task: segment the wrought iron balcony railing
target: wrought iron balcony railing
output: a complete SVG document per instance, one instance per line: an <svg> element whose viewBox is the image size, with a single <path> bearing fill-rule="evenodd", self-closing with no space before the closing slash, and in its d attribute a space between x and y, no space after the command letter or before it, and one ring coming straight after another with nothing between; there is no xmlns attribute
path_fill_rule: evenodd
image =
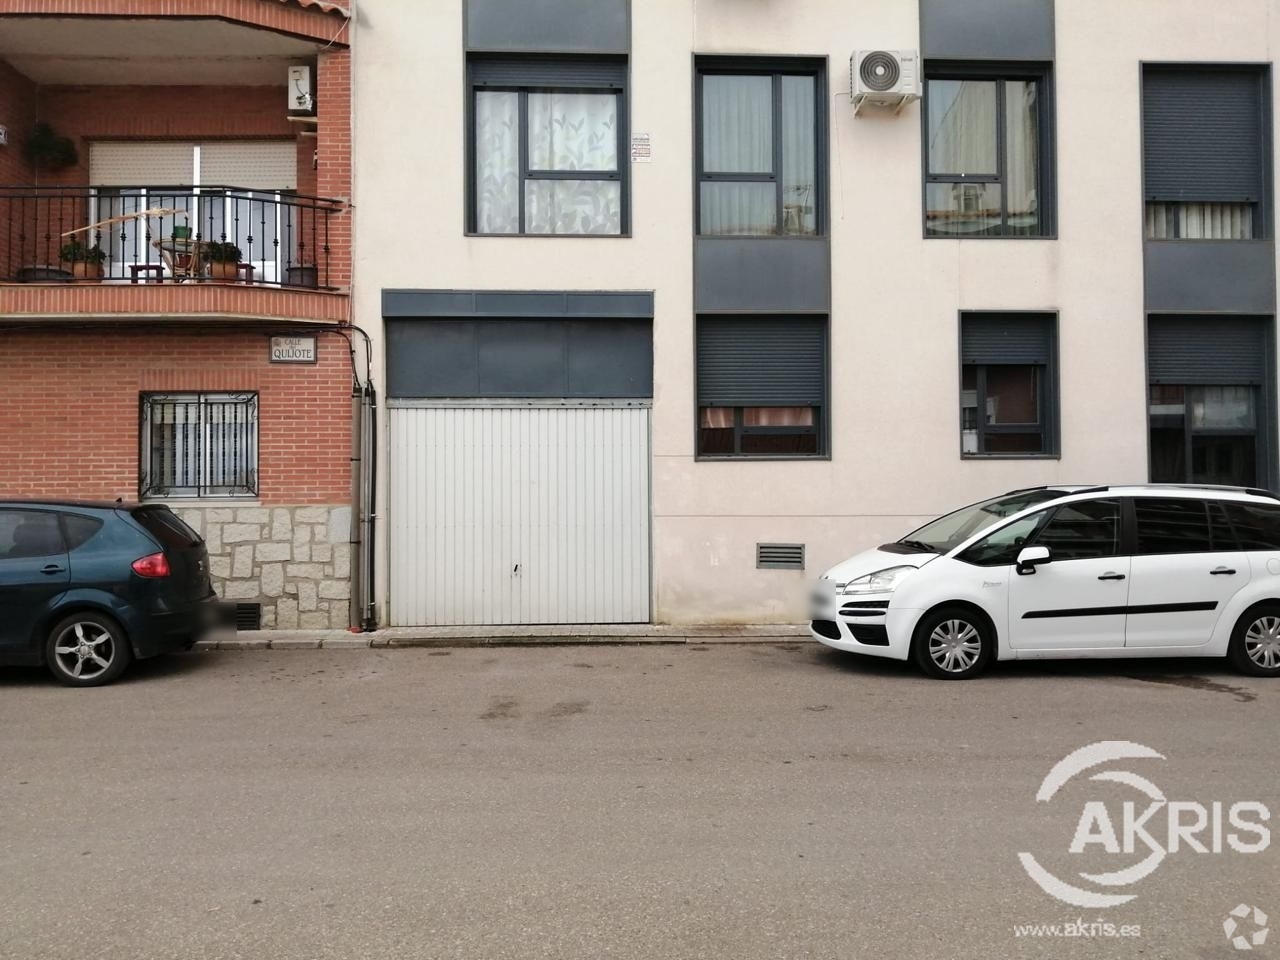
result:
<svg viewBox="0 0 1280 960"><path fill-rule="evenodd" d="M269 286L333 289L329 222L342 205L337 201L283 192L259 191L224 186L114 187L0 187L0 282L67 282L190 283L214 281Z"/></svg>

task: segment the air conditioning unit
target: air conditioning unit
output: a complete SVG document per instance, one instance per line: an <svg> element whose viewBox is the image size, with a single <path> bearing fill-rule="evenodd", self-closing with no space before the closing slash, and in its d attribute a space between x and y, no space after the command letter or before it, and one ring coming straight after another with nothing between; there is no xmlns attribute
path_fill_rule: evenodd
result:
<svg viewBox="0 0 1280 960"><path fill-rule="evenodd" d="M921 94L921 83L918 52L913 50L865 50L855 52L851 59L851 96L856 113L860 113L865 104L893 108L895 113L900 111L905 104L919 98Z"/></svg>

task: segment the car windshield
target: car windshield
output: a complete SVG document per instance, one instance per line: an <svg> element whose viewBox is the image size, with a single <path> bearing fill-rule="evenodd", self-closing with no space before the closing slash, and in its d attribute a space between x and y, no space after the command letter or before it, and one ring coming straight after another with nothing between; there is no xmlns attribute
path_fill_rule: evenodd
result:
<svg viewBox="0 0 1280 960"><path fill-rule="evenodd" d="M939 553L945 553L1000 520L1037 505L1064 496L1064 490L1038 489L1017 492L968 506L934 520L899 540L900 544Z"/></svg>

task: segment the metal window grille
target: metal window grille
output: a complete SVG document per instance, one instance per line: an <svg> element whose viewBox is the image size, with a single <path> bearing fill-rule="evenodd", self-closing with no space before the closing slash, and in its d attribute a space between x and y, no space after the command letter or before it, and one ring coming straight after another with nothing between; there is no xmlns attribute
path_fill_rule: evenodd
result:
<svg viewBox="0 0 1280 960"><path fill-rule="evenodd" d="M258 394L194 394L144 395L142 405L141 496L183 498L252 496L258 493Z"/></svg>

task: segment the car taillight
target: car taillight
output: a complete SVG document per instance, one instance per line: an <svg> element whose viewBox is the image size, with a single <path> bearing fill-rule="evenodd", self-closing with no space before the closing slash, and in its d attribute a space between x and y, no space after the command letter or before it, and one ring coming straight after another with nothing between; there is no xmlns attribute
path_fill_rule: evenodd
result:
<svg viewBox="0 0 1280 960"><path fill-rule="evenodd" d="M172 571L164 552L159 552L135 560L131 565L134 572L143 577L152 578L159 578L168 577Z"/></svg>

